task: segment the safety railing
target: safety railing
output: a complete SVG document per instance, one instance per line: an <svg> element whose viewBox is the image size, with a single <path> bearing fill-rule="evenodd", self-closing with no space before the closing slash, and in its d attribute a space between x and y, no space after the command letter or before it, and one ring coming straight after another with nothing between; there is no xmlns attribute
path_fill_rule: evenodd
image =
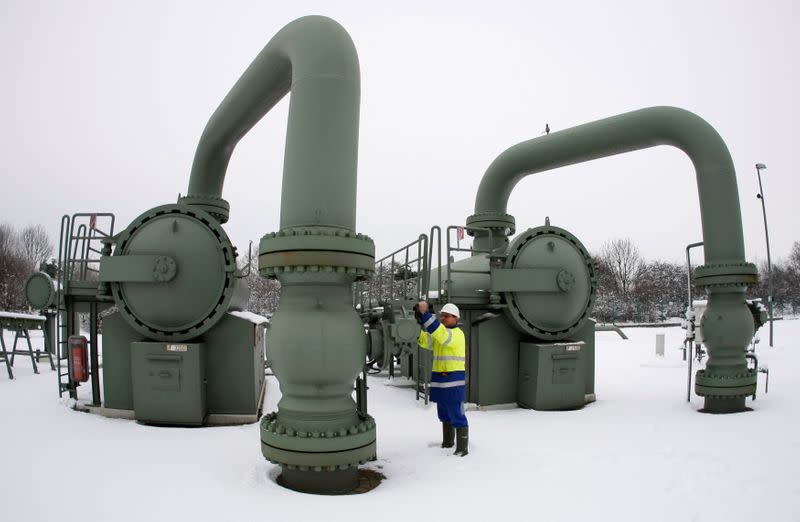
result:
<svg viewBox="0 0 800 522"><path fill-rule="evenodd" d="M77 318L70 300L75 289L73 284L98 280L100 258L102 254L102 242L114 235L115 215L110 213L76 213L71 216L63 215L61 222L59 241L58 266L56 297L57 308L56 319L56 348L59 397L66 391L73 398L77 398L76 388L69 378L69 358L68 339L75 331ZM92 384L94 403L99 401L99 376L97 376L97 347L92 344L93 359L92 364ZM96 317L90 317L90 325L96 329ZM93 304L90 308L90 316L96 313L97 306ZM92 332L91 338L96 339L96 332Z"/></svg>
<svg viewBox="0 0 800 522"><path fill-rule="evenodd" d="M377 306L381 303L397 299L419 299L424 295L429 280L428 275L429 270L428 259L429 241L428 236L421 234L416 240L400 248L378 260L375 264L375 274L371 280L359 282L354 285L353 303L362 311Z"/></svg>

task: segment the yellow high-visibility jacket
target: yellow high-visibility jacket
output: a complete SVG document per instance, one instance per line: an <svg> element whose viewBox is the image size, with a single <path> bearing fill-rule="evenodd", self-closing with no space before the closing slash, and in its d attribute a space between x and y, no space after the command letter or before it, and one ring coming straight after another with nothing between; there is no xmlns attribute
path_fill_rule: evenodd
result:
<svg viewBox="0 0 800 522"><path fill-rule="evenodd" d="M457 327L450 329L436 321L430 326L433 331L429 334L426 330L421 331L418 340L419 347L433 351L432 372L446 372L465 371L465 354L466 350L464 333Z"/></svg>

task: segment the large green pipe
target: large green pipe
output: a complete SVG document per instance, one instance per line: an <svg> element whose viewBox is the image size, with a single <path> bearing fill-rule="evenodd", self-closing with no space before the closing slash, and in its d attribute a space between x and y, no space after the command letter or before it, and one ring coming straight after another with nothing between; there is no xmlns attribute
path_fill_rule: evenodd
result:
<svg viewBox="0 0 800 522"><path fill-rule="evenodd" d="M325 17L311 16L292 21L274 36L232 88L206 126L196 152L187 195L179 203L200 206L224 222L228 215L228 204L221 197L226 168L236 143L282 98L291 91L285 153L281 204L280 231L264 235L259 245L259 270L262 275L281 280L281 299L266 336L273 370L283 393L277 411L263 416L260 429L262 455L283 467L279 482L292 489L320 493L348 492L358 484L358 465L375 457L375 422L363 411L358 411L352 396L353 384L366 359L366 338L360 318L352 306L351 285L355 280L368 276L374 266L374 244L368 237L355 233L357 156L360 83L358 58L351 38L339 24Z"/></svg>
<svg viewBox="0 0 800 522"><path fill-rule="evenodd" d="M354 229L356 216L356 177L360 84L359 63L354 45L348 34L337 22L321 16L307 16L289 23L272 38L225 97L206 125L195 153L187 196L180 202L201 206L226 222L229 204L221 198L226 171L232 152L241 138L291 90L285 150L282 192L282 200L304 203L281 206L281 228L317 224Z"/></svg>
<svg viewBox="0 0 800 522"><path fill-rule="evenodd" d="M493 230L491 234L473 230L476 249L497 249L507 244L507 237L514 230L514 219L506 213L508 199L515 185L527 175L591 160L660 145L671 145L685 152L695 166L700 205L706 265L697 269L695 282L708 288L709 304L704 321L706 336L710 357L705 371L698 373L696 391L705 398L705 410L719 412L740 411L744 409L744 397L755 391L755 374L747 370L744 352L755 330L753 318L746 305L744 295L746 285L756 282L755 267L745 261L739 200L734 166L726 145L713 127L693 113L673 107L652 107L600 120L516 144L500 154L492 163L481 180L475 203L475 214L466 220L469 226Z"/></svg>

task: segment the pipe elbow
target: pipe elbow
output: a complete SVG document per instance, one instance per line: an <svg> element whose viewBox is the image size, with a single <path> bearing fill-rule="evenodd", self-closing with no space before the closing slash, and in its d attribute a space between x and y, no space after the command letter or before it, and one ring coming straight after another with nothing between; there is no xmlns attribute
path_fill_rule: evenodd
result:
<svg viewBox="0 0 800 522"><path fill-rule="evenodd" d="M230 158L239 140L289 92L293 92L288 125L284 181L298 170L302 171L297 182L306 186L312 184L308 177L332 170L343 174L347 179L344 185L354 187L357 150L358 109L360 97L360 69L356 50L352 40L344 28L334 20L321 16L306 16L289 23L269 41L225 97L209 120L198 143L190 175L187 204L204 199L221 199L225 175ZM306 149L294 143L298 140L297 135L302 135L305 142L313 144L335 142L325 150L318 153L319 158L306 158ZM331 169L319 168L331 164Z"/></svg>
<svg viewBox="0 0 800 522"><path fill-rule="evenodd" d="M744 253L740 210L734 165L726 145L715 129L706 121L688 110L667 106L658 106L638 110L592 122L519 143L505 150L492 162L481 180L475 201L475 214L504 215L511 192L517 183L527 175L610 156L661 145L674 146L687 154L695 167L703 224L706 258L719 262L736 262L744 260Z"/></svg>

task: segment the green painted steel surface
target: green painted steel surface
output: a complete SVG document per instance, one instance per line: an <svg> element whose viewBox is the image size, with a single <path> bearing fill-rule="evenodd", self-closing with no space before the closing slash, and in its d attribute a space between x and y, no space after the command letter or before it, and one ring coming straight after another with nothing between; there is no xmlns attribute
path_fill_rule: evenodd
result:
<svg viewBox="0 0 800 522"><path fill-rule="evenodd" d="M165 205L148 210L138 217L118 237L113 257L102 257L100 267L100 281L111 281L111 291L122 315L133 328L149 338L165 341L184 341L196 338L213 327L229 309L242 309L247 301L249 291L244 280L237 278L234 249L224 230L208 213L182 205Z"/></svg>
<svg viewBox="0 0 800 522"><path fill-rule="evenodd" d="M292 21L274 36L239 79L207 123L195 155L188 193L181 203L208 210L223 222L227 219L227 203L220 199L229 158L239 140L282 98L291 91L281 201L280 230L263 236L259 248L259 271L263 275L281 280L281 298L267 334L273 371L281 384L282 397L278 411L260 426L263 456L289 469L313 473L348 468L375 456L375 424L364 412L358 412L351 396L354 380L363 367L368 343L360 320L351 303L350 287L354 280L368 276L374 267L374 246L371 239L356 232L356 177L360 84L358 57L351 39L342 26L325 17L311 16ZM322 481L316 477L308 479L307 491L314 491ZM302 478L293 473L292 486L304 490ZM343 474L330 474L334 482ZM327 437L344 430L344 436Z"/></svg>
<svg viewBox="0 0 800 522"><path fill-rule="evenodd" d="M508 249L504 267L517 278L514 290L504 292L504 300L509 305L505 310L515 326L535 338L546 340L566 339L587 321L593 306L597 284L592 260L582 243L573 235L561 228L547 225L530 229L518 235ZM530 291L523 280L531 275L527 269L552 268L552 273L547 273L547 281L555 286L552 291Z"/></svg>
<svg viewBox="0 0 800 522"><path fill-rule="evenodd" d="M262 423L261 435L263 455L268 459L286 466L330 471L357 465L375 457L375 424L371 417L357 411L352 396L353 384L364 363L367 352L367 340L361 321L352 306L348 273L282 273L280 279L282 284L280 305L273 316L267 335L272 368L281 385L282 397L272 423Z"/></svg>
<svg viewBox="0 0 800 522"><path fill-rule="evenodd" d="M581 359L583 346L583 342L548 343L542 344L522 342L519 351L519 386L518 401L520 406L540 410L559 410L581 408L585 402L585 367Z"/></svg>
<svg viewBox="0 0 800 522"><path fill-rule="evenodd" d="M132 386L131 346L135 342L148 341L147 337L131 328L119 312L115 312L103 318L103 404L106 408L120 410L134 410Z"/></svg>
<svg viewBox="0 0 800 522"><path fill-rule="evenodd" d="M11 330L36 330L45 328L46 317L41 315L22 314L6 312L0 312L0 328L3 328Z"/></svg>
<svg viewBox="0 0 800 522"><path fill-rule="evenodd" d="M514 186L527 175L604 157L661 145L671 145L685 152L695 166L701 217L706 265L696 271L695 284L707 287L710 314L704 321L713 333L705 341L710 356L705 369L699 376L705 384L695 389L699 394L708 398L705 409L720 412L740 412L744 406L743 398L755 390L755 379L745 387L730 386L730 382L748 378L745 351L755 331L755 321L745 302L745 286L754 284L757 278L754 265L745 261L740 207L734 166L727 147L715 129L701 118L687 111L671 107L653 107L604 119L517 144L500 154L484 174L476 197L475 213L466 220L470 226L491 228L493 235L473 229L476 250L502 247L511 229L508 225L507 203Z"/></svg>
<svg viewBox="0 0 800 522"><path fill-rule="evenodd" d="M206 392L208 413L230 415L234 414L254 416L260 411L262 394L264 383L264 324L255 324L247 320L227 314L218 324L201 338L206 346L206 370L208 382Z"/></svg>
<svg viewBox="0 0 800 522"><path fill-rule="evenodd" d="M141 421L158 424L202 425L207 412L206 401L205 346L201 343L133 342L131 346L132 388L135 418Z"/></svg>
<svg viewBox="0 0 800 522"><path fill-rule="evenodd" d="M583 369L585 384L586 403L595 401L595 320L589 319L570 336L570 341L582 342L581 357L581 362Z"/></svg>
<svg viewBox="0 0 800 522"><path fill-rule="evenodd" d="M505 315L493 314L491 319L479 321L470 329L468 339L470 350L467 364L469 401L481 406L503 404L514 404L517 400L520 333L509 322ZM479 314L468 312L467 317L472 323Z"/></svg>
<svg viewBox="0 0 800 522"><path fill-rule="evenodd" d="M100 276L99 280L103 282L135 282L150 283L171 281L177 273L177 264L172 257L160 255L125 255L121 256L102 257L101 261Z"/></svg>
<svg viewBox="0 0 800 522"><path fill-rule="evenodd" d="M671 145L680 149L688 155L695 167L700 202L705 258L715 262L744 261L744 254L740 208L734 167L727 147L717 132L704 120L688 111L672 107L653 107L627 113L571 128L517 144L500 154L491 164L482 178L476 198L473 221L477 221L476 216L486 219L498 215L506 215L507 202L512 190L519 181L529 175L600 158L661 145Z"/></svg>
<svg viewBox="0 0 800 522"><path fill-rule="evenodd" d="M208 414L235 416L239 419L257 418L263 396L264 376L263 364L264 360L264 326L227 313L216 326L194 341L204 344L205 394ZM133 368L131 362L131 347L133 343L147 341L146 337L135 330L117 312L105 317L103 324L103 386L104 406L111 409L134 410L133 393Z"/></svg>
<svg viewBox="0 0 800 522"><path fill-rule="evenodd" d="M227 165L237 142L291 90L282 187L281 228L311 225L322 225L354 230L356 215L356 175L360 82L358 58L352 41L344 29L334 21L320 16L308 16L291 22L274 36L239 79L212 116L203 132L195 154L189 186L187 203L195 204L209 198L212 206L219 206Z"/></svg>
<svg viewBox="0 0 800 522"><path fill-rule="evenodd" d="M597 285L594 264L585 247L574 235L559 227L546 225L529 229L519 234L504 252L499 250L492 254L503 263L491 263L489 254L479 254L450 264L449 271L443 269L443 275L447 280L447 298L460 306L485 306L494 300L499 304L502 296L503 309L514 326L522 333L541 340L570 339L573 332L585 324L593 307ZM433 269L430 276L432 289L438 287L438 269Z"/></svg>
<svg viewBox="0 0 800 522"><path fill-rule="evenodd" d="M32 274L25 283L24 292L27 300L31 307L37 310L42 310L50 307L55 304L56 296L56 291L55 284L51 276L44 272L39 271Z"/></svg>

